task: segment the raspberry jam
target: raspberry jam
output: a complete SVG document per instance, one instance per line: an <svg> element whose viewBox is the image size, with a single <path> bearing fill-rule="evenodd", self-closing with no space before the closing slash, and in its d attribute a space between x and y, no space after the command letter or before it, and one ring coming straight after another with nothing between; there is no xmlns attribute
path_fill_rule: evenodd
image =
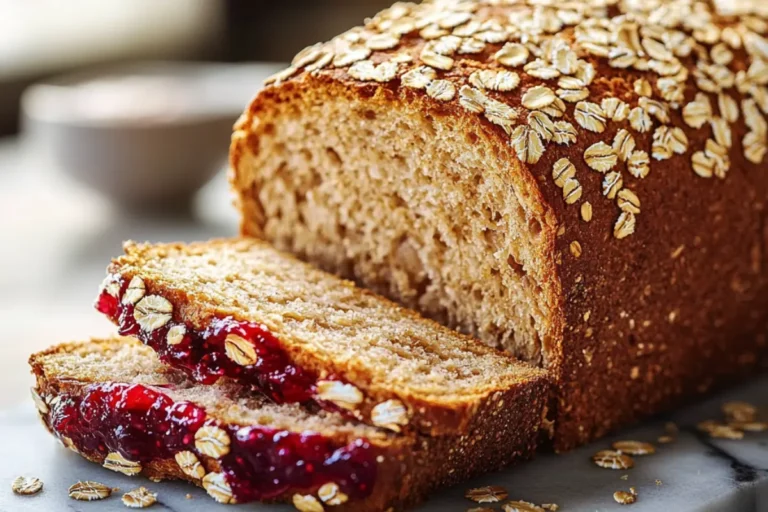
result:
<svg viewBox="0 0 768 512"><path fill-rule="evenodd" d="M278 403L301 403L311 400L316 390L317 377L291 363L277 338L270 333L265 326L255 323L238 321L232 318L214 318L205 330L196 330L185 324L172 320L152 330L143 329L134 318L135 305L123 303L118 297L123 297L128 286L127 282L118 276L113 276L96 301L95 307L118 325L120 334L135 337L155 350L162 361L170 366L181 369L197 381L206 384L212 384L225 375L241 383L257 388ZM226 350L226 339L231 335L241 338L255 349L249 360L237 362L229 357Z"/></svg>
<svg viewBox="0 0 768 512"><path fill-rule="evenodd" d="M371 492L377 473L374 451L366 440L359 439L345 446L338 446L322 435L310 432L298 433L259 426L220 425L206 415L205 410L190 402L176 402L158 390L139 384L102 383L88 386L83 396L61 395L51 406L47 422L59 438L66 438L84 455L104 457L111 452L117 452L130 461L141 463L164 459L173 460L176 453L187 450L202 458L195 446L195 433L203 426L215 425L226 431L230 439L230 452L219 459L225 478L238 502L275 499L285 494L314 492L325 483L334 482L351 499L365 498Z"/></svg>

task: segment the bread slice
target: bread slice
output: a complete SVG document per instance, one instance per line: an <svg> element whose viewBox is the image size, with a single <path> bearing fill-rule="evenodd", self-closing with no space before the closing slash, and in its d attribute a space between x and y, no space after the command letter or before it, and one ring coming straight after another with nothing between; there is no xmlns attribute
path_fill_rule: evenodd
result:
<svg viewBox="0 0 768 512"><path fill-rule="evenodd" d="M64 445L92 461L129 475L140 473L152 479L183 479L203 487L219 502L272 501L293 501L300 510L320 510L378 512L414 503L432 489L532 456L540 417L518 418L508 409L523 406L541 410L542 396L523 395L499 408L492 427L463 436L431 438L418 435L398 434L352 421L337 413L324 411L311 412L297 404L277 404L225 379L211 385L194 384L184 373L162 365L151 349L128 338L116 338L55 346L29 358L37 382L32 394L45 424Z"/></svg>
<svg viewBox="0 0 768 512"><path fill-rule="evenodd" d="M476 1L426 1L417 5L398 3L330 41L305 49L256 96L235 127L231 149L231 180L242 216L242 233L262 238L317 265L547 369L555 381L554 419L557 449L567 449L755 371L768 357L768 172L768 19L764 2L690 2L686 0L600 2Z"/></svg>
<svg viewBox="0 0 768 512"><path fill-rule="evenodd" d="M222 376L256 387L277 402L303 402L314 400L329 409L342 411L362 421L395 431L415 429L431 435L462 434L487 426L490 430L497 414L538 415L536 403L511 412L509 406L521 393L539 396L546 389L546 374L411 312L334 276L318 270L253 239L233 239L190 244L125 244L125 255L114 260L96 307L119 325L121 334L135 336L156 350L164 363L183 369L200 382L211 383Z"/></svg>

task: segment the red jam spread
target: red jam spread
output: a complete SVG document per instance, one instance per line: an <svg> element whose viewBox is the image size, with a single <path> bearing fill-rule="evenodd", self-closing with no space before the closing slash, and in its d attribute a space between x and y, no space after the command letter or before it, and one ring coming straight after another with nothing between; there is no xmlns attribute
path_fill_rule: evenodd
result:
<svg viewBox="0 0 768 512"><path fill-rule="evenodd" d="M205 410L190 402L176 402L161 392L139 384L102 383L88 386L83 396L62 395L51 407L48 424L60 438L68 438L79 451L86 455L103 457L112 452L117 452L130 461L141 463L164 459L173 459L176 453L187 450L201 456L195 447L195 434L203 425L214 425L226 431L230 438L230 451L219 460L226 480L237 502L274 499L288 493L310 493L326 483L333 482L351 499L363 498L370 494L376 478L377 469L373 450L367 441L359 439L345 446L337 446L324 436L310 432L298 433L259 426L220 425L206 415Z"/></svg>
<svg viewBox="0 0 768 512"><path fill-rule="evenodd" d="M120 287L116 298L105 289L98 298L95 305L98 310L107 316L118 325L120 334L135 337L155 350L164 363L183 370L198 382L210 385L225 375L242 383L256 387L278 403L306 402L312 399L316 389L316 376L291 363L277 338L273 336L265 326L256 323L239 321L230 317L213 319L205 330L195 330L191 326L171 320L164 325L149 331L142 328L134 318L135 305L123 303L118 297L123 297L128 285L125 279L115 276L111 280ZM227 356L225 342L229 335L235 335L251 343L255 350L255 363L246 365L239 364ZM174 345L168 342L169 330L183 328L184 335Z"/></svg>

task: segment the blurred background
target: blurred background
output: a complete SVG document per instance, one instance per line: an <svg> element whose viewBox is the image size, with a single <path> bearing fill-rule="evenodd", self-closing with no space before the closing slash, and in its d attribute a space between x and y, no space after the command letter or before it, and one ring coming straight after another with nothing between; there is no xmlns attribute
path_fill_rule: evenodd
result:
<svg viewBox="0 0 768 512"><path fill-rule="evenodd" d="M236 234L237 224L224 176L230 127L263 80L305 46L329 38L389 5L391 0L139 0L0 0L0 326L0 408L26 400L30 383L26 361L29 354L56 342L109 334L113 328L91 307L110 257L120 254L122 240L184 241Z"/></svg>

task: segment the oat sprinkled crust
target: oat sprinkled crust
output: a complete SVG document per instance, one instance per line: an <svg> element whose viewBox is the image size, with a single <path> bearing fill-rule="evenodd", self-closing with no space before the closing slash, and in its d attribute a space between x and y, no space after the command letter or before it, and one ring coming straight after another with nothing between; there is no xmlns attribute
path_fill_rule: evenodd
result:
<svg viewBox="0 0 768 512"><path fill-rule="evenodd" d="M246 446L251 455L290 461L285 478L298 471L297 452L308 442L304 456L328 451L330 464L338 464L329 474L318 465L312 474L330 476L329 480L310 488L292 487L278 478L278 488L288 487L282 494L270 494L270 501L313 503L341 512L377 512L388 509L401 510L425 497L428 492L444 485L450 485L532 456L536 446L538 419L533 418L525 425L509 421L507 411L501 410L493 430L482 429L462 436L427 437L416 434L399 434L358 423L337 413L323 411L311 412L295 404L278 405L228 381L203 386L190 381L185 375L161 364L152 350L125 337L59 345L32 356L30 362L36 378L35 392L47 406L40 418L64 445L91 461L120 470L130 468L153 480L181 479L205 488L214 500L232 504L238 496L253 499L243 480L232 481L222 470L235 470ZM120 390L122 410L108 404L112 427L99 429L98 442L89 444L82 426L73 428L73 439L62 435L76 420L71 405L91 395ZM332 472L344 470L347 459L360 453L343 449L364 450L366 463L375 465L369 474L364 466L355 466L358 481L370 477L372 486L361 495L349 478ZM79 500L107 499L113 490L97 482L78 482L70 488L70 497ZM139 489L122 497L127 506L149 506L155 495ZM196 424L203 413L203 419L191 443L181 443L184 426ZM269 452L272 442L295 435L278 456ZM509 402L506 407L527 407L535 398L521 395L519 402ZM99 420L98 402L91 402L89 424ZM139 426L160 420L164 429L143 431ZM256 489L271 490L267 479L256 478ZM149 407L141 422L134 416L141 407ZM129 453L142 464L129 461L120 452ZM181 425L169 420L187 413ZM163 404L175 412L163 417ZM131 420L130 425L120 425L118 419ZM229 443L225 442L225 430L229 432ZM152 447L147 450L137 450L138 446ZM172 406L183 401L184 407ZM148 441L147 435L159 436ZM253 437L264 428L264 434Z"/></svg>
<svg viewBox="0 0 768 512"><path fill-rule="evenodd" d="M243 233L263 237L327 269L341 273L422 312L551 369L561 384L552 411L557 449L573 447L756 369L768 351L765 304L768 299L765 240L766 156L768 152L768 23L764 3L684 0L619 1L434 0L419 4L399 3L336 38L301 51L289 70L273 77L237 123L231 144L232 181L243 216ZM356 63L364 73L349 73Z"/></svg>

